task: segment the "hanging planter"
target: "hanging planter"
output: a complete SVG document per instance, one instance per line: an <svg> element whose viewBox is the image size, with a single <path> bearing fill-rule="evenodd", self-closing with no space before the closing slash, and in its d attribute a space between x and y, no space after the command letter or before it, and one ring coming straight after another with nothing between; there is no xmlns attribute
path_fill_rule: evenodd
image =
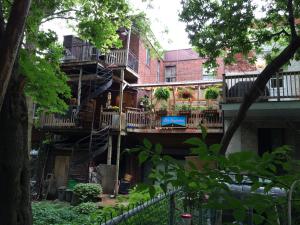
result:
<svg viewBox="0 0 300 225"><path fill-rule="evenodd" d="M159 101L163 100L166 101L170 98L170 92L168 88L160 87L156 89L154 94L155 98Z"/></svg>

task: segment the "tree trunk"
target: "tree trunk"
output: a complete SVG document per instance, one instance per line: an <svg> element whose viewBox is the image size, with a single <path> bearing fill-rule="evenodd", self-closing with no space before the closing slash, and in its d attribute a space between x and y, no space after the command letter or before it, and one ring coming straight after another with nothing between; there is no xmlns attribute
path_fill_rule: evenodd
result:
<svg viewBox="0 0 300 225"><path fill-rule="evenodd" d="M18 73L15 67L10 81L0 114L0 166L0 177L1 181L0 190L0 212L1 224L10 225L28 225L32 224L30 194L30 184L29 159L27 143L28 139L27 133L28 131L28 121L26 101L23 90L24 80Z"/></svg>
<svg viewBox="0 0 300 225"><path fill-rule="evenodd" d="M264 92L267 82L270 80L271 76L278 72L280 68L291 60L296 52L300 46L300 38L296 36L289 44L272 62L267 65L267 66L261 73L255 81L249 91L245 95L241 104L238 112L236 116L231 122L221 141L221 148L220 153L225 154L227 150L229 144L235 132L246 117L247 112L250 107L256 100L260 95L260 94Z"/></svg>

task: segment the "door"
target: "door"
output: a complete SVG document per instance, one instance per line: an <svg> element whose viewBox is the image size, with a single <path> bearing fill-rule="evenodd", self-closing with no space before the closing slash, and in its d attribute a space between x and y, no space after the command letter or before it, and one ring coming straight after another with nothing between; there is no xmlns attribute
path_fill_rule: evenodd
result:
<svg viewBox="0 0 300 225"><path fill-rule="evenodd" d="M68 175L69 167L69 163L70 157L68 156L56 156L55 159L54 175L56 180L57 187L66 186L67 186Z"/></svg>

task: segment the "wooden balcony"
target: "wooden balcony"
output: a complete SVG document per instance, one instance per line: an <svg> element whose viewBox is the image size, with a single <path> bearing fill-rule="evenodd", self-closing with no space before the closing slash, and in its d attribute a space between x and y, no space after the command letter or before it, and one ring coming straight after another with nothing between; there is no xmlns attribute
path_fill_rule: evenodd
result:
<svg viewBox="0 0 300 225"><path fill-rule="evenodd" d="M127 50L125 49L119 49L117 50L112 50L106 55L105 62L107 65L114 66L118 66L116 67L123 66L127 66L135 72L137 73L138 71L138 60L137 56L135 56L133 52L129 50L127 59Z"/></svg>
<svg viewBox="0 0 300 225"><path fill-rule="evenodd" d="M102 54L97 48L87 43L79 45L75 46L65 49L65 54L63 60L62 58L62 63L81 63L96 62L100 62L105 64L110 67L117 67L126 66L133 70L134 72L138 73L138 59L136 55L132 51L124 49L111 50L108 54ZM127 56L128 53L128 58Z"/></svg>
<svg viewBox="0 0 300 225"><path fill-rule="evenodd" d="M76 125L75 120L76 116L75 111L70 114L71 115L66 115L52 114L42 113L42 114L39 120L38 125L39 128L74 128Z"/></svg>
<svg viewBox="0 0 300 225"><path fill-rule="evenodd" d="M283 72L277 73L272 76L270 80L267 84L265 89L260 95L258 101L262 102L273 101L291 101L300 100L300 71L293 72ZM224 103L238 103L242 101L243 97L252 86L254 82L259 74L244 74L242 75L225 75L223 78L223 99Z"/></svg>
<svg viewBox="0 0 300 225"><path fill-rule="evenodd" d="M124 115L125 116L121 119L125 122L121 125L126 127L127 132L136 132L155 133L159 132L170 133L179 133L183 132L192 133L198 133L201 131L199 129L201 125L205 126L209 131L217 132L221 132L223 128L223 122L222 115L221 111L217 110L210 110L198 111L190 112L190 114L187 118L187 122L186 127L182 128L173 128L171 127L167 128L161 126L161 116L156 113L151 112L147 112L135 111L128 110ZM101 116L101 121L102 126L111 126L112 129L118 129L119 113L117 112L103 112Z"/></svg>

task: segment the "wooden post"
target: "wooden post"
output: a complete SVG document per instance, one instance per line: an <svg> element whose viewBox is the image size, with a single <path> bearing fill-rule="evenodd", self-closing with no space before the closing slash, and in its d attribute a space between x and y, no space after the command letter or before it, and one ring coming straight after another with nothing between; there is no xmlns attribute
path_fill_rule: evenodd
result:
<svg viewBox="0 0 300 225"><path fill-rule="evenodd" d="M118 184L119 170L120 158L121 138L122 122L122 118L123 94L124 76L124 69L122 69L121 72L120 90L120 94L119 109L119 130L118 134L117 149L116 167L115 184L115 195L118 195Z"/></svg>
<svg viewBox="0 0 300 225"><path fill-rule="evenodd" d="M279 80L280 76L279 78L279 74L280 73L276 72L276 82L277 96L277 101L280 101L280 93Z"/></svg>
<svg viewBox="0 0 300 225"><path fill-rule="evenodd" d="M77 105L78 110L80 106L81 97L81 93L82 81L82 73L83 71L81 66L80 70L78 82L78 90Z"/></svg>
<svg viewBox="0 0 300 225"><path fill-rule="evenodd" d="M109 134L108 147L107 161L107 165L111 165L112 153L112 136L110 135Z"/></svg>
<svg viewBox="0 0 300 225"><path fill-rule="evenodd" d="M226 96L227 98L226 94L227 96L226 89L226 74L222 74L223 82L222 88L222 92L223 102L226 103Z"/></svg>

